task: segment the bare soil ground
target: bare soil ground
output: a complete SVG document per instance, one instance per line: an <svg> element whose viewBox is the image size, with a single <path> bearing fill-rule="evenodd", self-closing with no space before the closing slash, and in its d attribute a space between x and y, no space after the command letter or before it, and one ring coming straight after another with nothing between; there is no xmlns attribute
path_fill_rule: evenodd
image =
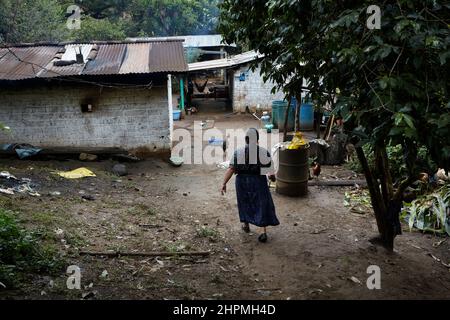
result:
<svg viewBox="0 0 450 320"><path fill-rule="evenodd" d="M437 257L446 263L450 263L450 240L439 243L444 239L434 235L411 232L404 225L404 234L396 238L396 251L391 254L367 241L378 233L373 213L354 214L343 204L345 192L352 188L322 187L310 187L308 196L303 198L288 198L272 192L281 226L269 229L269 243L258 243L256 228L248 235L241 231L238 217L233 178L229 184L228 192L224 197L218 193L225 171L215 166L199 165L185 165L177 169L158 159L128 164L129 176L119 178L110 173L113 161L85 163L77 161L24 161L5 159L0 161L0 168L20 177L31 178L42 197L17 194L13 196L0 195L0 205L15 211L19 219L29 228L46 234L45 241L55 245L64 256L67 265L79 265L82 271L82 290L67 290L65 270L53 275L31 275L15 289L0 289L0 299L106 299L419 299L450 299L450 270L431 256ZM81 256L79 250L143 252L162 251L211 251L210 257L175 257L170 258ZM68 180L53 174L53 170L71 170L82 166L90 168L98 176L75 180ZM366 287L367 269L371 264L381 267L381 290L370 290ZM353 174L342 167L324 167L321 177L334 176L345 178ZM96 197L93 201L82 200L82 193ZM64 230L62 239L54 234L57 228ZM361 283L352 282L351 277L358 279ZM62 195L50 195L57 190ZM101 276L105 269L108 276Z"/></svg>

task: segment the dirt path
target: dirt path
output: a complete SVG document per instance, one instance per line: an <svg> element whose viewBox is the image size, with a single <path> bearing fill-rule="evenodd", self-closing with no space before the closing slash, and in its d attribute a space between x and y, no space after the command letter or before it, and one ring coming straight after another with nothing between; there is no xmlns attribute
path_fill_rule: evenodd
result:
<svg viewBox="0 0 450 320"><path fill-rule="evenodd" d="M130 176L118 178L109 173L113 163L108 161L92 163L47 161L39 162L0 160L1 170L6 170L18 176L32 178L42 196L38 198L26 195L0 196L1 205L16 211L22 223L33 229L39 228L47 235L44 240L63 253L68 264L80 265L82 272L82 290L68 290L65 285L67 277L64 273L49 276L34 275L22 282L18 289L0 290L1 298L58 298L79 299L83 297L93 299L184 299L354 299L405 298L409 299L450 298L450 270L430 257L429 252L446 262L450 262L450 242L446 241L436 248L432 246L443 238L407 231L396 240L396 252L390 255L367 241L377 233L374 219L371 213L360 215L353 214L343 205L344 189L311 187L307 198L296 199L283 197L272 192L281 225L269 231L270 241L266 244L258 244L255 230L249 235L242 233L238 220L233 178L226 196L221 196L218 191L224 171L213 166L186 165L176 169L159 160L151 160L129 165ZM116 258L90 257L77 255L80 250L167 251L210 250L210 258ZM73 169L82 166L88 166L98 177L72 181L60 178L51 173L55 169L64 170ZM365 284L368 265L378 265L381 269L381 290L368 290ZM64 230L63 240L53 235L56 228ZM92 201L81 200L82 194L90 194L96 198ZM336 168L325 168L323 175L335 174ZM361 284L350 281L351 276L359 279ZM61 192L60 196L48 195L53 191ZM107 269L107 276L100 276ZM143 223L153 227L142 227Z"/></svg>

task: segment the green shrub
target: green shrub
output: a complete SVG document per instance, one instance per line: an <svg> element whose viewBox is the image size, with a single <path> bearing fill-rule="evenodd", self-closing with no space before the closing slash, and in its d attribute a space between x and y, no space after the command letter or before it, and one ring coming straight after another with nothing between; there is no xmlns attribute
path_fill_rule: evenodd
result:
<svg viewBox="0 0 450 320"><path fill-rule="evenodd" d="M401 145L388 145L386 149L389 162L390 169L391 175L395 181L401 179L407 175L406 166L404 160L403 150ZM420 147L418 150L417 160L417 164L420 168L422 170L429 173L437 170L436 165L430 160L428 155L429 153L425 147ZM374 168L375 164L375 158L374 153L369 144L363 145L363 150L366 156L368 163L371 168ZM349 169L359 173L363 173L361 165L357 157L352 157L347 165Z"/></svg>
<svg viewBox="0 0 450 320"><path fill-rule="evenodd" d="M31 273L35 272L40 273L51 273L60 270L63 266L63 261L52 246L42 245L38 236L34 233L20 227L12 212L4 209L0 209L0 280L5 286L9 287L15 285L16 278L22 273Z"/></svg>

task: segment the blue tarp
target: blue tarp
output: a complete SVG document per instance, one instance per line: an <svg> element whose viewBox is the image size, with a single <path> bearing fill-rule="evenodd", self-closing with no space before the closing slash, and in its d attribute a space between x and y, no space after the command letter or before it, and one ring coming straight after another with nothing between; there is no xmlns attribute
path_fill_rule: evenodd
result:
<svg viewBox="0 0 450 320"><path fill-rule="evenodd" d="M19 158L19 159L23 159L36 155L43 150L43 149L32 146L27 144L5 144L1 146L3 150L8 151L14 150L17 154Z"/></svg>

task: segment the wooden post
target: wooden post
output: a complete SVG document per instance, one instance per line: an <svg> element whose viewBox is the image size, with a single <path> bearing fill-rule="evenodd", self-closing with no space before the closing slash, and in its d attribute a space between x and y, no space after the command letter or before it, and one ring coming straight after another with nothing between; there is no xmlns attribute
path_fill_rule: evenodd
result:
<svg viewBox="0 0 450 320"><path fill-rule="evenodd" d="M172 91L172 78L171 74L168 74L167 77L167 87L168 107L169 117L170 137L170 143L172 149L173 133L173 110Z"/></svg>
<svg viewBox="0 0 450 320"><path fill-rule="evenodd" d="M182 112L184 111L185 107L184 90L184 76L180 77L180 108Z"/></svg>

